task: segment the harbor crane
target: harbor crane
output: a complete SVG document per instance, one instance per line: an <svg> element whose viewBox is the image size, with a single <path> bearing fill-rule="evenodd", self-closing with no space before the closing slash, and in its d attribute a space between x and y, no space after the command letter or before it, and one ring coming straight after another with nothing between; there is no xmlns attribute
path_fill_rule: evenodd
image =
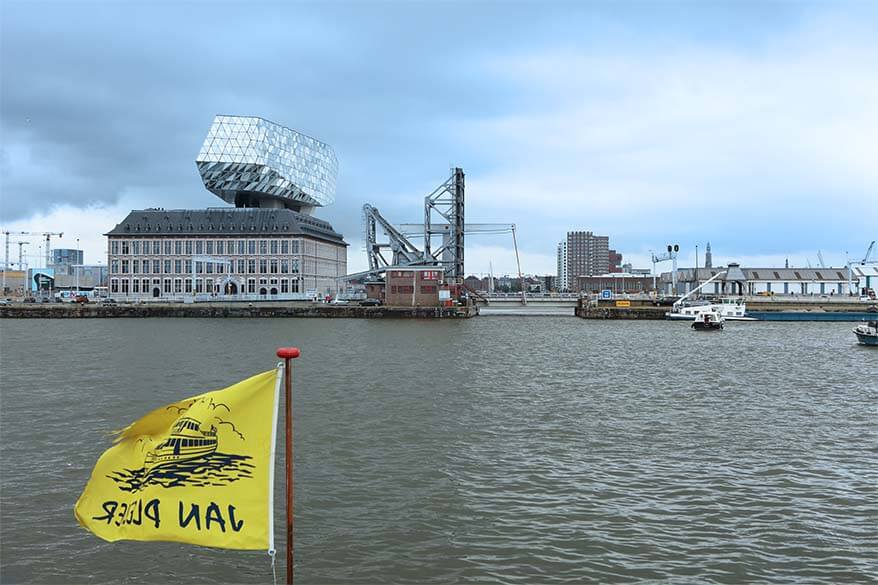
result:
<svg viewBox="0 0 878 585"><path fill-rule="evenodd" d="M63 232L48 232L8 231L1 232L5 235L5 253L4 268L2 280L2 290L4 295L6 291L6 275L9 265L9 253L10 235L16 235L39 236L45 237L46 242L45 259L46 268L48 267L51 259L50 242L52 236L63 237Z"/></svg>
<svg viewBox="0 0 878 585"><path fill-rule="evenodd" d="M870 244L862 260L856 261L847 260L847 265L848 279L849 293L854 293L852 270L852 265L860 265L864 266L868 264L874 264L878 263L878 260L871 260L871 257L876 245L876 241L874 239Z"/></svg>

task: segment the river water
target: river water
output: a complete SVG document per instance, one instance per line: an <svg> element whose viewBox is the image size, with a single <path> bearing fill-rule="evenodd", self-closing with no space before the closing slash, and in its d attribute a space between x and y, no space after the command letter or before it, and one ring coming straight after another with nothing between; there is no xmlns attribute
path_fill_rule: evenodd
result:
<svg viewBox="0 0 878 585"><path fill-rule="evenodd" d="M693 333L684 322L584 321L569 317L484 317L463 321L420 321L285 319L3 320L0 325L0 583L271 583L271 565L265 553L224 551L172 543L104 542L77 526L72 509L98 456L110 445L107 433L166 403L232 383L273 366L276 346L299 345L303 352L295 371L296 580L298 584L369 583L862 583L878 581L878 350L857 346L849 323L730 323L722 333ZM277 471L277 532L283 536L282 455ZM279 550L278 577L283 580L283 550Z"/></svg>

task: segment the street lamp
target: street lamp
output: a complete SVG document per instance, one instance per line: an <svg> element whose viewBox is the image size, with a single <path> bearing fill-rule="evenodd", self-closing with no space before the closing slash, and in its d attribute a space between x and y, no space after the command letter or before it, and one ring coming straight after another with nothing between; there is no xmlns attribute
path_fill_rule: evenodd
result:
<svg viewBox="0 0 878 585"><path fill-rule="evenodd" d="M82 259L80 259L80 255L79 244L80 240L77 236L76 241L76 257L77 263L74 267L75 271L75 282L76 294L77 298L80 294L79 287L79 267L82 263Z"/></svg>

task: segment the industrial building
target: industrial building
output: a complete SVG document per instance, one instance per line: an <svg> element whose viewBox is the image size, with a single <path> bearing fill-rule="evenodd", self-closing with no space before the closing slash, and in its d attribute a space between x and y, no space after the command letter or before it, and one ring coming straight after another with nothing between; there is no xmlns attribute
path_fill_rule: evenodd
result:
<svg viewBox="0 0 878 585"><path fill-rule="evenodd" d="M206 188L233 207L186 210L147 209L133 211L108 233L109 294L114 298L183 300L194 297L229 300L306 299L337 292L347 267L347 244L328 222L313 217L313 211L334 201L338 163L331 146L259 117L216 116L195 163Z"/></svg>
<svg viewBox="0 0 878 585"><path fill-rule="evenodd" d="M753 268L743 268L732 262L727 268L717 267L693 269L678 269L677 274L677 289L674 293L671 272L662 273L659 280L659 289L662 294L673 295L685 294L722 271L726 273L702 289L702 295L796 295L825 295L832 296L849 294L849 276L847 267L833 268L777 268L773 267ZM878 266L866 266L852 266L851 276L852 294L859 294L859 288L870 288L878 282Z"/></svg>

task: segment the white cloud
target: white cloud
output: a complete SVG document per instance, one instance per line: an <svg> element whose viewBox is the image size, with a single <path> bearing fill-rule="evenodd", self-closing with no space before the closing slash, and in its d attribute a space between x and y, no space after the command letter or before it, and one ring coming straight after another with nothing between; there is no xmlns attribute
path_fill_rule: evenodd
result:
<svg viewBox="0 0 878 585"><path fill-rule="evenodd" d="M878 131L878 46L873 37L829 35L818 25L757 49L732 51L693 46L673 51L588 54L580 51L560 50L503 57L486 62L486 73L544 99L527 111L506 112L479 122L468 121L455 128L455 133L474 150L490 152L498 162L491 172L469 177L470 209L500 209L519 218L528 213L521 232L537 231L547 225L562 227L541 247L548 251L567 229L589 229L606 234L638 247L664 233L704 241L717 234L739 234L739 253L753 255L792 247L806 248L818 230L840 251L864 240L878 213L878 167L875 163L874 141Z"/></svg>

